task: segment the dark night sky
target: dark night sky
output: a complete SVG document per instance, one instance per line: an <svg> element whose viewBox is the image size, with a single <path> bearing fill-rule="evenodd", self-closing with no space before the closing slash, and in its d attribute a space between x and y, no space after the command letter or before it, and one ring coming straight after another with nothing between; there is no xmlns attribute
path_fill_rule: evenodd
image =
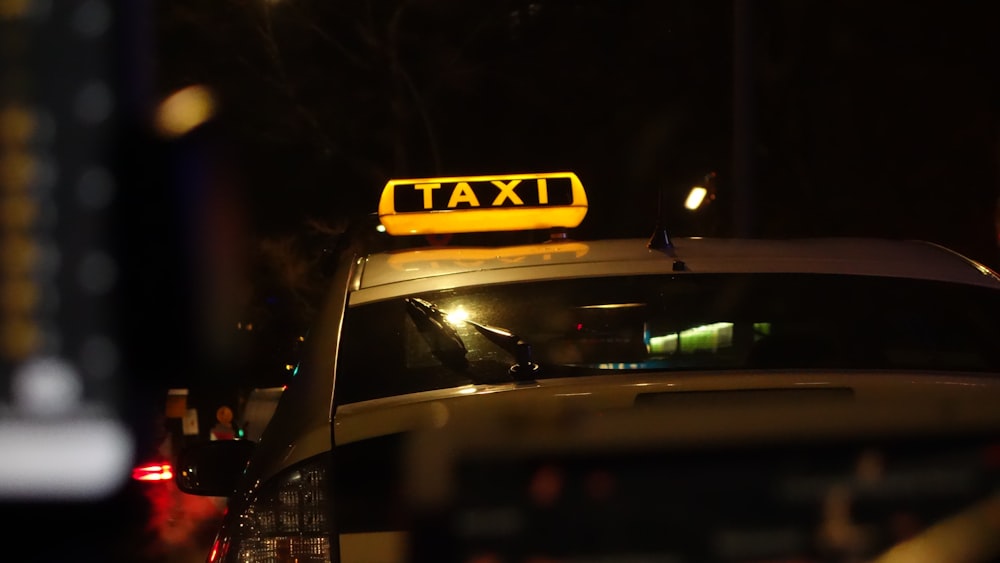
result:
<svg viewBox="0 0 1000 563"><path fill-rule="evenodd" d="M731 231L733 59L732 1L610 2L577 0L466 2L446 0L404 3L292 1L268 3L175 1L159 5L158 89L164 93L188 83L207 83L222 93L230 140L248 155L240 161L255 234L270 235L301 229L307 216L324 220L373 211L380 186L390 177L564 169L576 170L589 187L594 203L586 231L598 234L645 236L657 188L681 198L687 186L709 170L720 171L717 219L711 232L725 234ZM997 193L998 113L996 8L985 2L794 2L757 2L749 27L752 33L753 185L755 235L768 236L847 234L926 238L952 245L980 260L995 262L994 206ZM678 230L711 229L677 216Z"/></svg>
<svg viewBox="0 0 1000 563"><path fill-rule="evenodd" d="M188 84L206 84L218 92L223 108L211 137L229 156L228 208L245 214L248 244L264 263L249 276L262 295L281 295L277 308L302 305L286 298L307 269L288 241L306 239L318 223L337 228L343 219L373 212L384 181L392 177L574 170L587 186L592 206L579 236L650 236L655 224L657 191L666 194L668 229L676 234L727 235L743 230L761 237L846 235L931 239L996 267L998 260L995 214L999 180L1000 43L995 39L999 8L988 2L901 1L805 2L786 0L753 3L749 18L733 19L735 0L617 1L598 0L361 2L286 0L279 2L172 0L156 3L155 91L162 96ZM734 178L734 99L748 102L750 174ZM697 217L680 208L688 188L710 171L718 172L718 199ZM748 88L734 81L734 30L747 30ZM175 190L209 196L213 183L194 188L177 177ZM753 205L734 206L740 188Z"/></svg>

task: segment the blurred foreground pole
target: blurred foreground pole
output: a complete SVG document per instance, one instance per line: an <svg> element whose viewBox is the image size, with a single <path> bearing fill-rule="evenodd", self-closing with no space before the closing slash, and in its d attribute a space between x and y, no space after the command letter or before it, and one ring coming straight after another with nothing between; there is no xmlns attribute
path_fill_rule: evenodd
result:
<svg viewBox="0 0 1000 563"><path fill-rule="evenodd" d="M132 436L121 419L123 403L119 385L128 369L121 360L124 353L114 307L126 261L115 249L116 237L110 231L121 186L116 148L123 116L117 68L110 56L117 51L118 14L110 3L96 0L84 2L0 1L0 288L0 500L21 503L79 502L105 499L125 485L133 456Z"/></svg>
<svg viewBox="0 0 1000 563"><path fill-rule="evenodd" d="M735 236L748 237L756 235L755 215L753 191L754 163L754 107L752 15L752 0L733 0L733 125L732 152L733 160L732 183L733 227Z"/></svg>

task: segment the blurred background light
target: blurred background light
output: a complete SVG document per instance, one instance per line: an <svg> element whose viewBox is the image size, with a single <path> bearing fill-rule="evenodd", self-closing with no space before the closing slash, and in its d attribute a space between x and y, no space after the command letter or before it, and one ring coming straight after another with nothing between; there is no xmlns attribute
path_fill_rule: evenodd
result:
<svg viewBox="0 0 1000 563"><path fill-rule="evenodd" d="M211 119L215 113L216 104L213 94L204 86L192 85L175 92L162 101L156 110L154 124L157 131L163 136L169 138L176 138L184 135Z"/></svg>
<svg viewBox="0 0 1000 563"><path fill-rule="evenodd" d="M701 186L695 186L690 191L685 202L685 207L690 210L697 210L702 204L707 194L707 189Z"/></svg>

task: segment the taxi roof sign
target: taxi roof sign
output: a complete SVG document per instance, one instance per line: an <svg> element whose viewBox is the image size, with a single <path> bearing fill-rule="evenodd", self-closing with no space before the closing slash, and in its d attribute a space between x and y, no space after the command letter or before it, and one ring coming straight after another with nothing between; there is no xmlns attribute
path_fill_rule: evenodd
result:
<svg viewBox="0 0 1000 563"><path fill-rule="evenodd" d="M378 210L380 220L389 235L421 235L530 230L560 228L574 228L581 223L588 210L586 193L578 177L572 172L450 177L390 180L383 189Z"/></svg>

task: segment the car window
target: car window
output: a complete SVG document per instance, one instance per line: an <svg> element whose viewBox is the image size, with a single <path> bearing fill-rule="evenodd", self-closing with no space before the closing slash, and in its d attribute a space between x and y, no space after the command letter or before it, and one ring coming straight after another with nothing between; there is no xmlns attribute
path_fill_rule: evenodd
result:
<svg viewBox="0 0 1000 563"><path fill-rule="evenodd" d="M336 399L339 404L469 384L507 382L516 356L485 336L469 321L506 331L530 345L531 360L541 366L534 377L547 378L649 370L826 369L895 369L997 372L1000 366L994 344L1000 336L1000 300L992 290L949 283L884 277L801 274L699 274L614 276L515 283L436 291L350 307L346 313L338 361ZM435 353L435 340L416 325L407 297L435 306L454 332L465 361L448 362Z"/></svg>

